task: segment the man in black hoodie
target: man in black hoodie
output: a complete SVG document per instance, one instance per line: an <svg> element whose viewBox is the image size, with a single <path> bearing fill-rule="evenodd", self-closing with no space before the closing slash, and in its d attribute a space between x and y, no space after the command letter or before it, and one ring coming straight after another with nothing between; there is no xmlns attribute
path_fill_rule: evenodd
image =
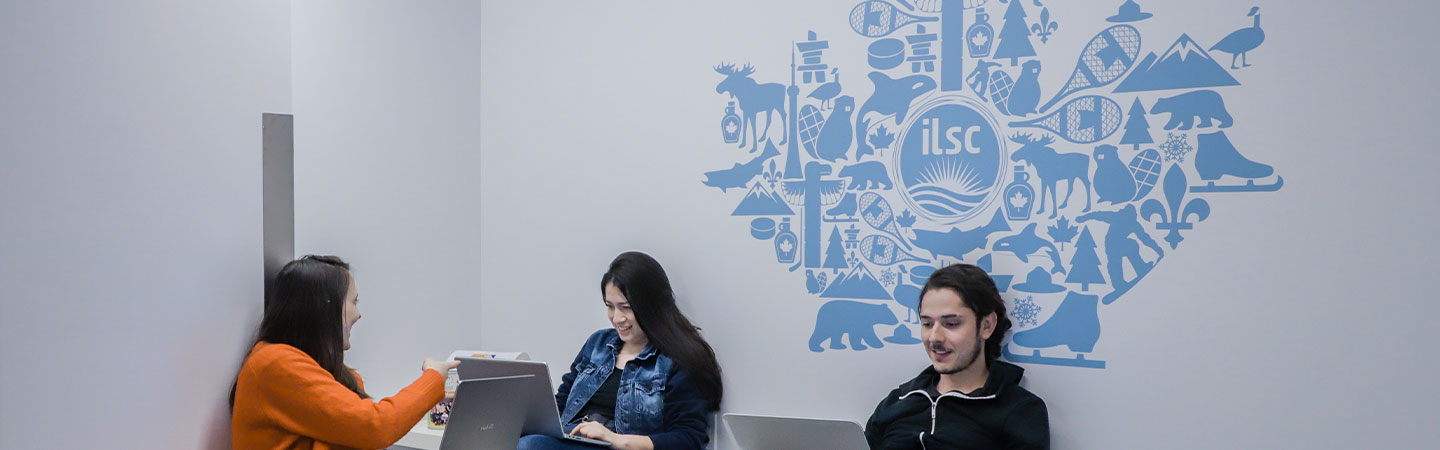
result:
<svg viewBox="0 0 1440 450"><path fill-rule="evenodd" d="M867 423L865 433L871 449L1049 449L1048 413L1044 401L1018 384L1023 374L1022 368L996 359L1005 334L1011 325L995 284L984 271L973 265L955 264L936 271L923 288L918 309L921 322L921 336L931 363L918 376L894 389L881 401Z"/></svg>

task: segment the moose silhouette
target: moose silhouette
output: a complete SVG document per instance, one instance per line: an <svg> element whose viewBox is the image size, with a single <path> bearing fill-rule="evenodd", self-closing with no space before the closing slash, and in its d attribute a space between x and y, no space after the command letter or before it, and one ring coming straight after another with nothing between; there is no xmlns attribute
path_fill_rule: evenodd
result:
<svg viewBox="0 0 1440 450"><path fill-rule="evenodd" d="M1078 180L1084 184L1086 199L1085 213L1091 210L1089 171L1089 156L1081 153L1061 154L1048 146L1055 142L1053 137L1046 135L1034 140L1029 134L1017 134L1009 139L1023 146L1011 155L1012 161L1023 162L1035 167L1041 185L1040 202L1035 214L1043 213L1045 205L1045 194L1049 193L1052 201L1059 204L1052 209L1051 218L1055 218L1059 208L1065 208ZM1057 183L1062 180L1068 180L1070 189L1063 201L1059 200L1056 193Z"/></svg>
<svg viewBox="0 0 1440 450"><path fill-rule="evenodd" d="M728 93L736 99L743 114L741 128L739 148L744 148L746 144L746 129L750 130L751 136L755 136L756 117L759 112L765 112L767 118L766 125L760 132L758 138L753 138L751 152L758 150L758 142L766 138L772 119L773 112L778 112L784 121L786 114L784 107L785 93L785 86L778 83L758 84L751 76L756 70L748 64L737 70L733 64L722 63L714 68L716 72L726 76L716 87L716 92L720 94ZM785 144L789 133L781 138L780 145Z"/></svg>

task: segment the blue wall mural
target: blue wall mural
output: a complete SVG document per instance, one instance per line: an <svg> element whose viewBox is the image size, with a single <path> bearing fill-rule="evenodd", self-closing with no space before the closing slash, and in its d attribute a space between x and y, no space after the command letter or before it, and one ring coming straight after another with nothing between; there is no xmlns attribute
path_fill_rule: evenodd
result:
<svg viewBox="0 0 1440 450"><path fill-rule="evenodd" d="M1157 269L1168 252L1176 251L1227 197L1280 190L1284 182L1260 152L1233 141L1226 133L1244 130L1244 120L1226 108L1225 96L1243 95L1242 84L1251 53L1264 43L1258 6L1218 30L1188 30L1199 36L1219 38L1207 46L1185 33L1147 26L1146 20L1167 11L1146 11L1133 0L1124 1L1100 24L1064 23L1040 0L866 0L849 7L848 22L820 29L849 30L841 37L800 28L794 41L775 43L789 54L789 62L767 55L717 62L715 91L722 132L714 150L735 156L733 166L703 173L702 183L735 202L731 215L747 218L751 236L773 244L775 266L795 273L794 292L814 298L814 329L806 345L813 352L861 351L892 345L919 345L917 305L921 287L935 268L961 261L979 265L994 277L1016 328L1002 355L1014 362L1104 369L1106 362L1101 315ZM838 67L825 57L839 53L864 54L865 67ZM1075 62L1063 85L1042 84L1041 71L1068 67ZM1062 60L1039 60L1036 49L1071 55ZM771 265L768 255L756 255L756 263ZM1231 56L1228 66L1215 56Z"/></svg>

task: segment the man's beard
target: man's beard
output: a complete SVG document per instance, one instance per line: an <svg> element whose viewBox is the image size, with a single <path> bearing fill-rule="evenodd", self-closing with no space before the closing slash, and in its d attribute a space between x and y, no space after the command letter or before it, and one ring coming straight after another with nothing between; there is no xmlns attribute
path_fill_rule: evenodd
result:
<svg viewBox="0 0 1440 450"><path fill-rule="evenodd" d="M941 374L946 375L958 373L972 366L978 360L982 353L983 342L977 332L975 344L968 353L968 356L963 354L957 354L956 364L953 368L942 370L936 370Z"/></svg>

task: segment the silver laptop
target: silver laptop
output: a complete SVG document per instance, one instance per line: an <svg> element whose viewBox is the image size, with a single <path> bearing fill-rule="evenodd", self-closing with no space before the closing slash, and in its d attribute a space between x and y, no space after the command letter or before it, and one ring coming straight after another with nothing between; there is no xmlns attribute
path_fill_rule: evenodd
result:
<svg viewBox="0 0 1440 450"><path fill-rule="evenodd" d="M516 376L468 380L462 381L456 390L455 399L439 449L444 450L501 449L516 449L523 423L523 416L509 412L525 405L523 393L527 386L534 384L533 375Z"/></svg>
<svg viewBox="0 0 1440 450"><path fill-rule="evenodd" d="M740 448L748 450L797 449L808 448L834 450L870 450L860 425L850 421L840 420L726 413L723 417Z"/></svg>
<svg viewBox="0 0 1440 450"><path fill-rule="evenodd" d="M539 361L507 360L503 359L456 357L461 363L457 371L462 384L467 380L481 380L521 376L527 378L524 386L520 386L515 389L522 401L502 411L525 411L521 435L540 434L567 441L603 447L611 447L608 442L564 434L553 387L546 363Z"/></svg>

